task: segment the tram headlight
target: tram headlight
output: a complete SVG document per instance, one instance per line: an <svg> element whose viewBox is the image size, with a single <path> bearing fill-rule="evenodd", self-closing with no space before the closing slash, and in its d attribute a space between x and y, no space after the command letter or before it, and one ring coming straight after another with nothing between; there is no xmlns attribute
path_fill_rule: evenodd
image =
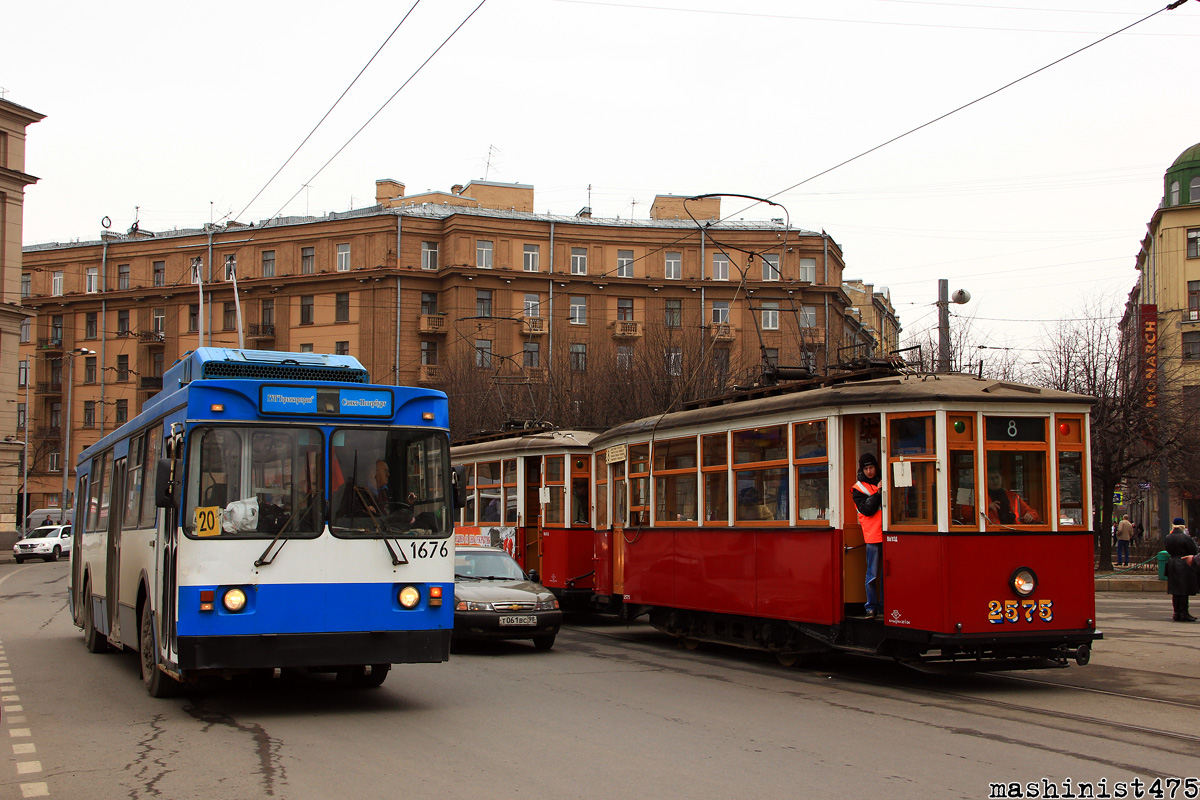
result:
<svg viewBox="0 0 1200 800"><path fill-rule="evenodd" d="M398 600L401 606L406 609L411 609L417 606L420 600L420 592L415 586L405 586L398 592Z"/></svg>
<svg viewBox="0 0 1200 800"><path fill-rule="evenodd" d="M225 592L222 598L222 603L225 609L233 614L239 612L246 606L247 598L245 592L241 589L236 587L230 589Z"/></svg>
<svg viewBox="0 0 1200 800"><path fill-rule="evenodd" d="M1010 586L1017 595L1022 597L1026 597L1032 594L1037 587L1037 579L1036 575L1032 569L1025 567L1021 567L1014 571L1010 579Z"/></svg>

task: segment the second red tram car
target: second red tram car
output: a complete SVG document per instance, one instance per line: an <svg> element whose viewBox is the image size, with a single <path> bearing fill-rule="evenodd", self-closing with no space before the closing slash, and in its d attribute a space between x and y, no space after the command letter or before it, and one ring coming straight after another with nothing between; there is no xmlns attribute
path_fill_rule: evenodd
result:
<svg viewBox="0 0 1200 800"><path fill-rule="evenodd" d="M839 650L895 659L914 666L950 665L972 669L1034 668L1087 662L1096 638L1088 438L1089 397L963 375L908 375L845 382L747 399L727 398L702 407L630 422L598 435L558 432L572 447L542 458L542 518L519 517L522 524L541 526L542 565L557 539L570 557L570 588L607 607L617 601L629 617L647 615L653 625L688 642L710 641L768 650L787 664L808 653ZM873 619L863 614L865 561L862 532L851 497L860 456L874 454L882 473L884 538L880 582L882 613ZM505 460L546 441L524 436L494 445L502 489ZM452 461L477 465L481 452L454 447ZM481 485L476 476L476 501L498 484Z"/></svg>

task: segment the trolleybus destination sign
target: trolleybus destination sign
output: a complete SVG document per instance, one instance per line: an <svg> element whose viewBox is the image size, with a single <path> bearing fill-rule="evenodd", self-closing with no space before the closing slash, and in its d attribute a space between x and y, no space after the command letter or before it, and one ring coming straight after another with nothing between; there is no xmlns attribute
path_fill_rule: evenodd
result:
<svg viewBox="0 0 1200 800"><path fill-rule="evenodd" d="M265 414L331 415L377 417L390 418L393 414L393 399L391 391L325 387L265 386L261 388L260 411Z"/></svg>

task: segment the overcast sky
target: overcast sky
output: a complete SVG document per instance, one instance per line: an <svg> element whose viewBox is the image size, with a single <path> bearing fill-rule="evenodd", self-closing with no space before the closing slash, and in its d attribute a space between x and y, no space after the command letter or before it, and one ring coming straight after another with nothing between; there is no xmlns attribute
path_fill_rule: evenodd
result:
<svg viewBox="0 0 1200 800"><path fill-rule="evenodd" d="M967 108L819 177L815 176L1045 66L1164 7L1167 0L1075 0L968 2L833 0L487 0L405 88L400 87L478 5L480 0L422 0L314 136L272 183L267 183L409 11L412 1L320 3L292 0L286 3L19 3L4 12L12 27L0 52L0 83L6 99L48 115L29 129L26 170L40 180L26 192L24 243L97 239L105 215L122 232L137 218L150 231L360 207L373 204L376 178L397 178L411 194L480 179L533 184L538 212L573 214L590 201L596 217L645 217L655 194L733 193L777 197L795 227L828 232L844 249L848 276L888 287L906 333L934 324L938 277L974 297L954 312L971 317L978 342L1015 349L1031 361L1046 321L1077 316L1096 294L1121 299L1135 283L1134 259L1147 222L1162 198L1162 173L1183 150L1200 141L1199 1L1163 13ZM749 219L783 215L760 205L737 215ZM739 212L745 204L726 199L724 213Z"/></svg>

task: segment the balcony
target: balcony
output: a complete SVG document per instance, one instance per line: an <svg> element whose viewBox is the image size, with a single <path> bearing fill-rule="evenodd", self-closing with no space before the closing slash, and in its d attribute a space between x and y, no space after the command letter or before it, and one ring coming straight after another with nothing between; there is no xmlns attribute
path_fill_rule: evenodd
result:
<svg viewBox="0 0 1200 800"><path fill-rule="evenodd" d="M445 334L448 328L446 317L439 314L423 314L419 316L418 325L419 333L428 334Z"/></svg>
<svg viewBox="0 0 1200 800"><path fill-rule="evenodd" d="M443 379L443 371L441 366L437 365L423 364L419 366L418 383L437 383Z"/></svg>
<svg viewBox="0 0 1200 800"><path fill-rule="evenodd" d="M157 391L161 390L163 385L163 380L162 376L139 377L139 390Z"/></svg>
<svg viewBox="0 0 1200 800"><path fill-rule="evenodd" d="M63 385L60 379L56 381L40 382L36 383L36 391L40 394L61 394L63 389Z"/></svg>
<svg viewBox="0 0 1200 800"><path fill-rule="evenodd" d="M34 438L38 440L48 440L55 441L61 439L61 429L57 426L39 426L35 429Z"/></svg>
<svg viewBox="0 0 1200 800"><path fill-rule="evenodd" d="M546 319L539 317L532 317L526 316L522 318L522 335L542 335L547 332L548 322Z"/></svg>
<svg viewBox="0 0 1200 800"><path fill-rule="evenodd" d="M137 333L139 342L153 344L162 344L165 340L165 335L164 331L158 330L152 330Z"/></svg>
<svg viewBox="0 0 1200 800"><path fill-rule="evenodd" d="M800 335L801 341L807 344L823 344L825 340L824 330L816 327L806 327L800 329Z"/></svg>
<svg viewBox="0 0 1200 800"><path fill-rule="evenodd" d="M525 367L524 372L528 380L532 383L545 384L547 380L548 369L539 367Z"/></svg>
<svg viewBox="0 0 1200 800"><path fill-rule="evenodd" d="M713 341L724 342L730 342L734 341L736 332L733 326L727 323L721 323L711 325L711 337Z"/></svg>
<svg viewBox="0 0 1200 800"><path fill-rule="evenodd" d="M59 334L49 337L38 338L37 349L40 351L63 350L63 338L60 332Z"/></svg>
<svg viewBox="0 0 1200 800"><path fill-rule="evenodd" d="M627 320L617 320L612 323L613 329L612 335L614 339L634 339L643 337L643 323L639 321Z"/></svg>
<svg viewBox="0 0 1200 800"><path fill-rule="evenodd" d="M252 323L249 327L249 334L252 339L273 339L275 336L275 325L272 323Z"/></svg>

